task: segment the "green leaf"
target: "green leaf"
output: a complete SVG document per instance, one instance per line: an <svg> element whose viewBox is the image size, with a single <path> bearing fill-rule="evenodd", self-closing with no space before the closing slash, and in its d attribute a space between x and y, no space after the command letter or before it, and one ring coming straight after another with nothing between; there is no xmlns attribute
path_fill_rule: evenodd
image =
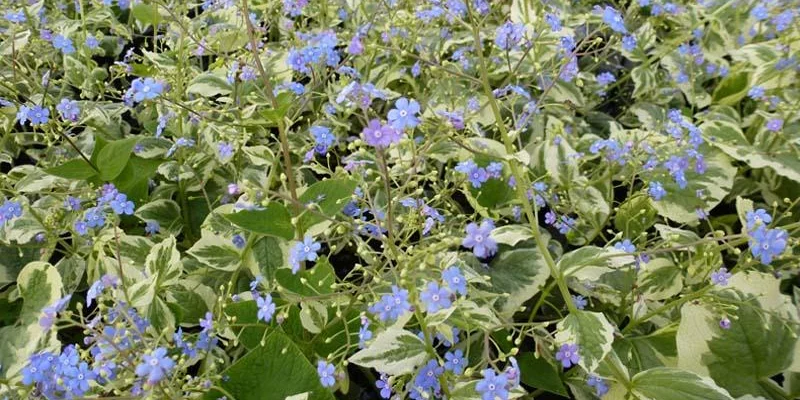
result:
<svg viewBox="0 0 800 400"><path fill-rule="evenodd" d="M523 242L527 240L533 239L533 235L531 229L527 226L515 224L513 225L505 225L492 230L491 236L497 243L504 244L511 246L516 246L519 242Z"/></svg>
<svg viewBox="0 0 800 400"><path fill-rule="evenodd" d="M624 364L634 373L658 367L677 367L676 328L671 327L662 329L645 336L635 336L625 337L615 341L613 346L615 351L619 356Z"/></svg>
<svg viewBox="0 0 800 400"><path fill-rule="evenodd" d="M579 345L580 365L589 372L593 372L612 349L614 328L602 313L579 310L570 314L557 324L556 342L560 345L566 343Z"/></svg>
<svg viewBox="0 0 800 400"><path fill-rule="evenodd" d="M279 108L275 108L263 109L260 114L267 120L274 124L278 124L285 116L288 111L294 100L294 95L284 92L278 95L276 99Z"/></svg>
<svg viewBox="0 0 800 400"><path fill-rule="evenodd" d="M242 264L242 257L238 250L233 246L231 241L207 231L203 231L202 236L187 252L203 264L213 269L225 271L236 271Z"/></svg>
<svg viewBox="0 0 800 400"><path fill-rule="evenodd" d="M301 303L300 319L303 327L309 332L313 334L317 334L321 333L323 328L328 324L328 315L327 308L320 302L309 300Z"/></svg>
<svg viewBox="0 0 800 400"><path fill-rule="evenodd" d="M132 156L127 164L114 181L117 188L128 196L128 199L140 204L142 201L147 199L148 193L148 181L155 173L162 160L155 160L145 159L134 156Z"/></svg>
<svg viewBox="0 0 800 400"><path fill-rule="evenodd" d="M718 386L710 379L699 376L689 371L674 368L660 367L641 372L633 377L631 392L642 400L734 400L724 389Z"/></svg>
<svg viewBox="0 0 800 400"><path fill-rule="evenodd" d="M543 357L536 358L535 354L530 352L521 354L517 358L518 364L521 371L521 380L524 384L556 394L563 396L568 396L567 392L561 380L559 372L554 365L550 363Z"/></svg>
<svg viewBox="0 0 800 400"><path fill-rule="evenodd" d="M0 242L0 287L8 283L15 282L19 273L26 264L38 258L38 249L31 247L7 246Z"/></svg>
<svg viewBox="0 0 800 400"><path fill-rule="evenodd" d="M158 288L169 286L175 283L181 275L183 268L179 253L176 247L175 237L169 236L168 238L157 244L152 248L145 261L145 268L148 274L157 276Z"/></svg>
<svg viewBox="0 0 800 400"><path fill-rule="evenodd" d="M450 319L454 325L466 331L474 328L479 327L485 330L496 330L502 323L496 315L492 307L486 306L481 306L470 300L462 299L458 300L450 310Z"/></svg>
<svg viewBox="0 0 800 400"><path fill-rule="evenodd" d="M656 81L656 75L655 73L657 69L652 67L651 65L643 64L632 69L631 74L634 84L634 90L632 96L635 99L643 96L657 89L658 85Z"/></svg>
<svg viewBox="0 0 800 400"><path fill-rule="evenodd" d="M79 180L85 180L97 174L97 172L82 158L70 160L58 166L45 169L48 174L68 179Z"/></svg>
<svg viewBox="0 0 800 400"><path fill-rule="evenodd" d="M666 258L657 258L649 261L637 277L637 283L640 292L644 299L652 301L665 300L670 298L680 293L683 287L682 268Z"/></svg>
<svg viewBox="0 0 800 400"><path fill-rule="evenodd" d="M648 196L642 194L638 194L630 197L620 205L614 219L614 224L616 229L623 232L625 238L636 238L643 232L652 227L656 220L656 211L652 206Z"/></svg>
<svg viewBox="0 0 800 400"><path fill-rule="evenodd" d="M287 397L307 392L309 400L334 400L333 396L329 390L322 387L315 367L305 358L303 354L287 336L275 330L266 338L264 346L258 346L237 361L221 374L229 379L216 383L228 393L234 397L228 400L283 400ZM217 399L223 395L218 391L213 390L205 395L205 399L212 400Z"/></svg>
<svg viewBox="0 0 800 400"><path fill-rule="evenodd" d="M110 142L104 146L98 155L96 164L100 171L100 178L106 181L110 181L120 175L131 157L132 151L138 139L134 137L114 141Z"/></svg>
<svg viewBox="0 0 800 400"><path fill-rule="evenodd" d="M77 289L81 282L86 268L86 261L81 257L76 255L68 258L63 258L55 265L58 272L62 279L64 293L69 294L73 293Z"/></svg>
<svg viewBox="0 0 800 400"><path fill-rule="evenodd" d="M718 104L730 106L735 106L745 97L750 87L749 81L750 79L748 71L740 71L729 75L722 79L715 89L712 95L712 101L714 104Z"/></svg>
<svg viewBox="0 0 800 400"><path fill-rule="evenodd" d="M700 126L710 143L721 150L734 159L747 163L751 168L762 168L769 167L779 175L790 179L796 182L800 182L800 154L790 146L781 146L781 151L769 151L749 143L738 124L731 121L715 121L709 120Z"/></svg>
<svg viewBox="0 0 800 400"><path fill-rule="evenodd" d="M271 329L270 325L261 321L257 317L258 309L255 300L243 301L227 304L223 312L228 316L237 318L231 328L240 342L248 349L252 349L260 346L261 339L265 337L265 331Z"/></svg>
<svg viewBox="0 0 800 400"><path fill-rule="evenodd" d="M190 280L184 279L169 287L167 294L168 307L175 313L179 323L191 325L197 325L199 320L204 317L206 312L213 309L217 296L213 289L201 283Z"/></svg>
<svg viewBox="0 0 800 400"><path fill-rule="evenodd" d="M159 199L147 203L137 208L134 214L142 220L146 222L150 221L154 221L158 223L160 228L160 232L166 234L179 235L183 229L183 224L180 207L175 201L166 199Z"/></svg>
<svg viewBox="0 0 800 400"><path fill-rule="evenodd" d="M491 261L490 266L484 273L490 277L491 285L486 289L492 292L501 294L508 293L508 297L499 299L496 305L499 311L507 316L513 315L523 303L537 294L550 276L550 272L544 259L537 248L526 248L513 250L503 251Z"/></svg>
<svg viewBox="0 0 800 400"><path fill-rule="evenodd" d="M306 296L316 296L322 294L332 293L331 286L335 283L336 277L333 268L325 256L319 257L313 268L300 271L294 275L289 268L284 268L278 269L275 273L275 278L279 285L282 296L288 299L297 299Z"/></svg>
<svg viewBox="0 0 800 400"><path fill-rule="evenodd" d="M767 276L761 279L757 285L752 285L752 289L764 294L758 297L738 291L745 288L745 277L738 274L731 279L729 287L740 290L728 290L717 293L715 303L727 305L732 326L728 329L719 328L719 315L708 305L687 304L683 306L677 340L680 367L712 378L734 396L753 395L772 399L769 378L787 369L792 363L797 341L795 329L784 321L788 319L791 324L796 324L796 310L788 301L788 296L781 295L778 288L779 280ZM775 284L763 283L770 281Z"/></svg>
<svg viewBox="0 0 800 400"><path fill-rule="evenodd" d="M316 213L319 212L325 216L332 217L342 210L352 196L357 185L356 181L349 179L327 179L313 184L300 195L299 201L307 207L313 209L314 212L306 211L304 215L300 218L299 224L306 229L312 225L325 219Z"/></svg>
<svg viewBox="0 0 800 400"><path fill-rule="evenodd" d="M687 171L686 176L688 183L686 187L682 190L672 178L661 182L668 195L658 201L653 201L653 206L661 216L668 218L678 223L697 224L698 218L696 212L698 208L709 211L721 202L724 197L728 195L733 185L733 181L738 169L730 163L730 159L724 154L718 151L704 151L707 167L704 174L698 174L691 170ZM704 198L698 198L695 193L699 190L703 190Z"/></svg>
<svg viewBox="0 0 800 400"><path fill-rule="evenodd" d="M166 17L170 16L166 11L162 11L156 3L152 3L138 2L131 6L131 15L137 20L145 24L156 26Z"/></svg>
<svg viewBox="0 0 800 400"><path fill-rule="evenodd" d="M366 348L361 350L350 357L349 361L362 367L373 368L382 373L393 375L398 375L410 373L418 366L424 363L429 357L424 342L411 332L393 326L380 333Z"/></svg>
<svg viewBox="0 0 800 400"><path fill-rule="evenodd" d="M233 89L226 79L210 72L206 72L199 75L192 79L189 83L187 90L188 93L200 95L204 97L211 97L219 95L227 95L231 93Z"/></svg>
<svg viewBox="0 0 800 400"><path fill-rule="evenodd" d="M258 239L250 246L249 246L244 258L245 265L251 272L254 276L260 274L269 282L273 279L277 270L283 266L289 264L284 262L284 254L280 244L284 242L280 238L269 236L265 236Z"/></svg>
<svg viewBox="0 0 800 400"><path fill-rule="evenodd" d="M266 235L274 236L288 240L291 240L294 236L294 230L289 212L284 206L276 202L271 202L264 209L258 210L243 210L228 214L223 214L225 218L235 225L250 232Z"/></svg>

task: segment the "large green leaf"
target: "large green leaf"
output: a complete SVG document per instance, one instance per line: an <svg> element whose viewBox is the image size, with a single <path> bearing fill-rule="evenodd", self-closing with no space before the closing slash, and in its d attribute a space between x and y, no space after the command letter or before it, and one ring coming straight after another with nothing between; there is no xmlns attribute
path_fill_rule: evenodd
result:
<svg viewBox="0 0 800 400"><path fill-rule="evenodd" d="M187 252L203 264L213 269L225 271L236 271L242 264L242 257L238 250L233 246L231 241L207 231L203 231L202 236Z"/></svg>
<svg viewBox="0 0 800 400"><path fill-rule="evenodd" d="M526 248L503 251L491 261L489 269L484 272L491 278L491 284L487 290L497 293L508 294L508 297L499 299L497 305L502 314L513 315L523 303L538 293L550 275L546 262L537 248Z"/></svg>
<svg viewBox="0 0 800 400"><path fill-rule="evenodd" d="M429 358L425 344L417 335L398 327L390 327L378 335L366 348L359 351L349 358L349 362L365 367L374 368L380 372L392 375L406 374L412 372L414 368L422 364Z"/></svg>
<svg viewBox="0 0 800 400"><path fill-rule="evenodd" d="M183 271L183 267L179 253L176 247L176 242L174 236L170 236L153 247L145 260L145 269L149 275L157 275L158 287L165 287L174 284L178 279Z"/></svg>
<svg viewBox="0 0 800 400"><path fill-rule="evenodd" d="M243 210L228 214L223 214L225 218L235 225L241 228L251 232L265 235L276 236L290 241L294 236L294 230L289 212L284 206L276 202L272 202L262 209L258 210Z"/></svg>
<svg viewBox="0 0 800 400"><path fill-rule="evenodd" d="M718 386L710 379L699 376L691 372L674 368L660 367L641 372L633 377L631 392L641 400L734 400L724 389Z"/></svg>
<svg viewBox="0 0 800 400"><path fill-rule="evenodd" d="M554 365L550 363L543 357L538 358L532 353L528 352L517 356L519 367L521 371L521 381L527 385L563 396L568 396L567 392L562 382L559 372Z"/></svg>
<svg viewBox="0 0 800 400"><path fill-rule="evenodd" d="M136 209L135 215L146 222L150 221L154 221L158 223L160 228L161 233L177 235L181 233L183 226L180 207L175 201L167 199L158 199L147 203Z"/></svg>
<svg viewBox="0 0 800 400"><path fill-rule="evenodd" d="M750 78L748 71L740 71L729 75L722 79L715 89L712 95L712 100L714 104L718 104L730 106L735 106L739 101L745 97L750 86L749 83Z"/></svg>
<svg viewBox="0 0 800 400"><path fill-rule="evenodd" d="M570 314L558 323L558 331L556 335L556 342L560 345L566 343L576 344L579 346L580 364L583 368L590 372L594 371L606 355L611 351L614 333L614 328L601 312L578 311Z"/></svg>
<svg viewBox="0 0 800 400"><path fill-rule="evenodd" d="M674 328L665 328L645 336L638 336L626 337L615 341L613 346L615 351L626 366L634 373L662 366L673 367L677 366L676 329Z"/></svg>
<svg viewBox="0 0 800 400"><path fill-rule="evenodd" d="M244 263L254 276L259 274L263 276L267 281L271 281L275 275L275 272L280 268L289 263L284 263L284 253L281 245L283 241L277 237L267 236L258 239L249 246L244 256Z"/></svg>
<svg viewBox="0 0 800 400"><path fill-rule="evenodd" d="M32 247L7 246L0 243L0 286L16 281L18 274L26 264L38 258L38 250Z"/></svg>
<svg viewBox="0 0 800 400"><path fill-rule="evenodd" d="M321 385L316 369L290 339L281 332L274 331L266 337L263 346L256 347L221 373L228 378L217 383L228 394L228 400L283 400L287 397L303 393L308 393L308 400L333 400L334 398L330 391ZM203 397L209 400L213 400L222 397L224 393L213 389Z"/></svg>
<svg viewBox="0 0 800 400"><path fill-rule="evenodd" d="M210 72L206 72L197 76L188 83L187 93L196 94L206 97L212 97L218 95L226 95L231 93L233 88L223 77L214 74Z"/></svg>
<svg viewBox="0 0 800 400"><path fill-rule="evenodd" d="M96 164L100 171L100 178L106 181L110 181L117 177L122 172L129 160L137 140L136 136L107 143L98 154Z"/></svg>
<svg viewBox="0 0 800 400"><path fill-rule="evenodd" d="M618 207L614 220L614 225L616 229L623 232L625 238L636 238L643 232L652 227L656 220L656 211L652 206L648 196L642 194L638 194L630 197Z"/></svg>
<svg viewBox="0 0 800 400"><path fill-rule="evenodd" d="M54 167L48 168L45 171L49 174L68 179L81 180L87 179L97 174L97 172L82 158L76 158Z"/></svg>

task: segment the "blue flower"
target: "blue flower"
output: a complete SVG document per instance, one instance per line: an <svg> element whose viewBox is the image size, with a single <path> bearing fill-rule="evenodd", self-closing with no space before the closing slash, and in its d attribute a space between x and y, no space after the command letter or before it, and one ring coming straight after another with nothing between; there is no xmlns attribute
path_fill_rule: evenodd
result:
<svg viewBox="0 0 800 400"><path fill-rule="evenodd" d="M783 119L778 118L774 118L769 120L766 124L766 129L772 132L779 132L783 127L784 122Z"/></svg>
<svg viewBox="0 0 800 400"><path fill-rule="evenodd" d="M359 348L363 348L366 347L366 342L372 338L373 334L371 330L369 330L369 321L364 318L365 321L360 328L358 336L359 338Z"/></svg>
<svg viewBox="0 0 800 400"><path fill-rule="evenodd" d="M22 126L26 121L30 121L31 125L34 126L44 124L49 121L49 109L36 105L29 107L25 106L21 106L17 114L17 118Z"/></svg>
<svg viewBox="0 0 800 400"><path fill-rule="evenodd" d="M382 125L379 119L372 119L364 129L362 132L362 136L368 145L378 148L383 148L388 147L392 144L399 142L402 138L401 131L390 125Z"/></svg>
<svg viewBox="0 0 800 400"><path fill-rule="evenodd" d="M86 224L89 228L98 228L102 227L105 223L105 214L100 207L93 207L86 210L84 217Z"/></svg>
<svg viewBox="0 0 800 400"><path fill-rule="evenodd" d="M488 368L482 371L483 379L476 384L476 389L481 395L482 400L494 400L498 397L502 399L508 399L509 394L506 387L508 383L508 378L505 373L497 374L492 368Z"/></svg>
<svg viewBox="0 0 800 400"><path fill-rule="evenodd" d="M77 122L80 114L80 109L77 101L66 99L68 98L63 98L60 102L56 107L57 110L61 116L63 120L68 120L73 122Z"/></svg>
<svg viewBox="0 0 800 400"><path fill-rule="evenodd" d="M556 360L561 361L563 368L569 368L573 365L577 365L580 360L579 349L577 345L568 343L564 343L556 353Z"/></svg>
<svg viewBox="0 0 800 400"><path fill-rule="evenodd" d="M466 296L467 294L467 280L463 275L460 269L456 266L452 266L442 271L442 279L445 283L453 292Z"/></svg>
<svg viewBox="0 0 800 400"><path fill-rule="evenodd" d="M209 311L208 310L203 318L199 320L199 324L203 331L210 331L213 327L213 314Z"/></svg>
<svg viewBox="0 0 800 400"><path fill-rule="evenodd" d="M663 187L660 182L654 181L649 184L648 194L656 201L663 199L662 198L667 195L666 191Z"/></svg>
<svg viewBox="0 0 800 400"><path fill-rule="evenodd" d="M596 76L596 79L599 85L604 86L606 86L616 81L616 79L612 73L608 72L602 72Z"/></svg>
<svg viewBox="0 0 800 400"><path fill-rule="evenodd" d="M384 294L381 298L381 300L372 305L369 310L373 314L377 315L380 320L386 322L390 322L395 320L411 309L411 306L408 300L409 292L404 289L400 289L397 285L392 285L392 294Z"/></svg>
<svg viewBox="0 0 800 400"><path fill-rule="evenodd" d="M270 294L267 294L263 297L258 297L256 300L258 310L257 314L257 318L266 322L270 322L275 312L276 308L275 304L273 303L272 298Z"/></svg>
<svg viewBox="0 0 800 400"><path fill-rule="evenodd" d="M154 385L160 381L171 371L174 366L174 361L167 356L167 351L164 347L159 347L152 352L143 356L142 361L136 368L136 375L140 377L146 377L146 382L150 385Z"/></svg>
<svg viewBox="0 0 800 400"><path fill-rule="evenodd" d="M621 242L617 242L614 246L614 248L628 253L632 253L636 251L636 247L629 239L625 239Z"/></svg>
<svg viewBox="0 0 800 400"><path fill-rule="evenodd" d="M441 287L435 282L429 282L426 289L421 293L420 298L424 304L427 312L434 313L440 310L449 308L452 304L451 297L451 293L447 288Z"/></svg>
<svg viewBox="0 0 800 400"><path fill-rule="evenodd" d="M177 139L173 145L168 150L165 155L168 158L172 156L179 148L186 147L193 147L195 144L195 140L181 137Z"/></svg>
<svg viewBox="0 0 800 400"><path fill-rule="evenodd" d="M583 296L579 295L572 295L571 297L573 303L578 310L582 310L586 307L587 303L587 301Z"/></svg>
<svg viewBox="0 0 800 400"><path fill-rule="evenodd" d="M468 362L461 349L457 349L453 352L447 352L444 357L446 361L444 366L445 370L451 371L455 374L458 375L462 374Z"/></svg>
<svg viewBox="0 0 800 400"><path fill-rule="evenodd" d="M619 33L626 34L627 30L625 26L624 21L620 13L612 7L608 6L601 8L599 6L595 6L593 11L597 14L602 14L603 21L611 27L614 31Z"/></svg>
<svg viewBox="0 0 800 400"><path fill-rule="evenodd" d="M408 128L414 129L419 123L419 120L416 115L420 112L420 107L416 100L409 100L404 97L402 97L395 102L395 108L389 111L388 118L390 125L397 130L404 130Z"/></svg>
<svg viewBox="0 0 800 400"><path fill-rule="evenodd" d="M781 32L787 29L792 26L792 22L794 18L794 11L791 9L787 9L781 13L776 16L772 18L771 22L775 25L776 32Z"/></svg>
<svg viewBox="0 0 800 400"><path fill-rule="evenodd" d="M711 275L711 280L713 284L720 286L728 286L728 279L732 277L732 274L728 272L728 268L722 267L717 271L713 272Z"/></svg>
<svg viewBox="0 0 800 400"><path fill-rule="evenodd" d="M88 35L85 40L85 45L90 49L95 49L99 47L99 43L98 39L91 35Z"/></svg>
<svg viewBox="0 0 800 400"><path fill-rule="evenodd" d="M587 380L587 385L594 388L597 396L601 397L608 393L609 389L607 385L603 379L595 375L590 375Z"/></svg>
<svg viewBox="0 0 800 400"><path fill-rule="evenodd" d="M132 201L128 200L126 195L120 192L110 203L111 208L116 214L121 215L125 214L128 215L132 215L134 210L134 204Z"/></svg>
<svg viewBox="0 0 800 400"><path fill-rule="evenodd" d="M160 230L160 225L158 221L152 220L148 220L146 223L145 228L145 232L150 235L154 235L158 233Z"/></svg>
<svg viewBox="0 0 800 400"><path fill-rule="evenodd" d="M335 385L335 366L322 360L318 361L317 371L321 383L323 387L331 387Z"/></svg>
<svg viewBox="0 0 800 400"><path fill-rule="evenodd" d="M545 14L545 19L546 23L550 26L550 28L553 32L557 32L561 30L562 28L561 21L558 16L555 15L550 13Z"/></svg>
<svg viewBox="0 0 800 400"><path fill-rule="evenodd" d="M473 188L480 188L484 182L486 182L489 178L489 174L486 169L478 166L474 161L470 160L459 162L454 169L459 172L466 174Z"/></svg>
<svg viewBox="0 0 800 400"><path fill-rule="evenodd" d="M72 40L67 37L63 35L59 34L54 37L52 42L54 47L59 50L66 55L74 53L75 49Z"/></svg>
<svg viewBox="0 0 800 400"><path fill-rule="evenodd" d="M495 36L495 43L500 49L508 51L516 47L523 37L525 33L525 27L523 23L515 24L508 21L496 29Z"/></svg>
<svg viewBox="0 0 800 400"><path fill-rule="evenodd" d="M144 79L140 78L135 79L131 84L129 91L131 94L134 102L138 102L155 99L158 96L163 92L164 88L163 84L149 77Z"/></svg>
<svg viewBox="0 0 800 400"><path fill-rule="evenodd" d="M311 236L307 234L304 238L303 242L296 242L290 251L289 258L289 262L292 268L292 273L296 274L300 267L300 262L305 261L315 261L318 257L317 253L321 247L321 243L315 242Z"/></svg>
<svg viewBox="0 0 800 400"><path fill-rule="evenodd" d="M310 131L315 140L315 144L314 151L318 154L322 155L326 154L330 146L334 145L336 142L336 136L332 134L331 130L327 127L319 125L315 125L310 128Z"/></svg>
<svg viewBox="0 0 800 400"><path fill-rule="evenodd" d="M772 222L772 218L770 214L766 210L762 209L755 209L757 210L747 212L745 217L746 221L747 230L751 230L757 226L762 225L766 225Z"/></svg>
<svg viewBox="0 0 800 400"><path fill-rule="evenodd" d="M381 398L386 399L390 399L392 394L392 388L388 380L390 378L386 374L382 374L379 380L375 382L376 388L380 389L380 393Z"/></svg>
<svg viewBox="0 0 800 400"><path fill-rule="evenodd" d="M20 10L21 11L17 11L10 10L6 11L5 16L4 16L6 20L12 23L16 23L20 24L26 22L26 17L24 12Z"/></svg>
<svg viewBox="0 0 800 400"><path fill-rule="evenodd" d="M427 364L420 369L415 377L414 384L421 389L426 391L431 390L434 392L438 392L441 387L439 380L439 377L445 370L440 366L436 360L429 360Z"/></svg>
<svg viewBox="0 0 800 400"><path fill-rule="evenodd" d="M752 98L757 100L763 98L765 94L765 89L761 86L753 86L748 92L748 97Z"/></svg>
<svg viewBox="0 0 800 400"><path fill-rule="evenodd" d="M217 146L218 154L220 159L224 161L229 159L229 158L233 156L233 152L234 152L233 146L229 143L225 142L219 142Z"/></svg>
<svg viewBox="0 0 800 400"><path fill-rule="evenodd" d="M488 219L482 222L480 226L475 223L469 223L466 228L466 237L462 240L462 245L467 248L473 250L474 255L480 258L491 257L497 250L497 245L494 239L489 236L494 228L494 222Z"/></svg>
<svg viewBox="0 0 800 400"><path fill-rule="evenodd" d="M750 246L751 254L755 257L759 258L762 264L769 265L773 259L783 253L786 247L788 239L788 232L782 229L768 229L762 225L750 233L750 238L749 242Z"/></svg>

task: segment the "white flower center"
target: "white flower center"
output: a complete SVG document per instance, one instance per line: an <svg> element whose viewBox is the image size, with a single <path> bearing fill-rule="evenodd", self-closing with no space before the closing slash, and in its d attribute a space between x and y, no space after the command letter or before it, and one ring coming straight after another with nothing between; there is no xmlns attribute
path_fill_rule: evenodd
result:
<svg viewBox="0 0 800 400"><path fill-rule="evenodd" d="M434 294L432 297L432 299L434 302L438 302L440 300L440 296L438 294Z"/></svg>
<svg viewBox="0 0 800 400"><path fill-rule="evenodd" d="M406 110L400 110L399 113L401 117L406 117L408 113Z"/></svg>
<svg viewBox="0 0 800 400"><path fill-rule="evenodd" d="M483 241L483 235L476 235L474 239L475 241L480 243L481 242Z"/></svg>

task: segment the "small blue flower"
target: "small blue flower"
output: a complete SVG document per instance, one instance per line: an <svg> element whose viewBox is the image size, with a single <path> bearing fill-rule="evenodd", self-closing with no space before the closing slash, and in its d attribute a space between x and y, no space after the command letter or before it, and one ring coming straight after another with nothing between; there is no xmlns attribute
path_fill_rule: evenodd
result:
<svg viewBox="0 0 800 400"><path fill-rule="evenodd" d="M245 238L241 235L239 234L235 234L232 238L232 243L237 249L241 249L245 247L246 242Z"/></svg>
<svg viewBox="0 0 800 400"><path fill-rule="evenodd" d="M152 220L150 220L146 222L145 228L145 232L150 235L154 235L157 234L160 230L160 225L158 221Z"/></svg>
<svg viewBox="0 0 800 400"><path fill-rule="evenodd" d="M230 159L233 155L234 150L232 144L225 142L220 142L217 147L219 158L224 161Z"/></svg>
<svg viewBox="0 0 800 400"><path fill-rule="evenodd" d="M419 120L416 115L420 112L420 107L416 100L409 100L404 97L402 97L395 102L395 108L389 111L388 118L390 125L397 130L404 130L407 128L413 129L419 124Z"/></svg>
<svg viewBox="0 0 800 400"><path fill-rule="evenodd" d="M135 79L131 84L130 92L134 102L140 102L154 99L162 93L164 89L164 85L150 77L144 79L140 78Z"/></svg>
<svg viewBox="0 0 800 400"><path fill-rule="evenodd" d="M389 382L389 378L387 374L382 374L379 380L375 382L376 388L380 389L380 393L381 398L386 399L390 399L392 394L392 388Z"/></svg>
<svg viewBox="0 0 800 400"><path fill-rule="evenodd" d="M20 24L26 22L26 17L24 12L20 10L20 11L7 10L5 14L5 19L10 22Z"/></svg>
<svg viewBox="0 0 800 400"><path fill-rule="evenodd" d="M274 303L270 294L267 294L263 297L258 297L256 300L258 310L257 314L257 318L266 322L270 322L275 312L276 308Z"/></svg>
<svg viewBox="0 0 800 400"><path fill-rule="evenodd" d="M598 14L602 14L603 21L611 27L614 31L619 33L626 34L627 30L625 26L624 21L620 13L612 7L608 6L601 8L599 6L595 6L594 13Z"/></svg>
<svg viewBox="0 0 800 400"><path fill-rule="evenodd" d="M752 98L757 100L763 98L765 94L765 89L761 86L753 86L748 92L748 97Z"/></svg>
<svg viewBox="0 0 800 400"><path fill-rule="evenodd" d="M426 289L421 293L420 298L424 304L427 312L434 313L440 310L449 308L452 304L450 291L447 288L441 287L435 282L429 282Z"/></svg>
<svg viewBox="0 0 800 400"><path fill-rule="evenodd" d="M369 321L364 318L365 321L360 328L358 336L359 338L359 348L363 348L366 347L366 342L372 338L373 334L369 327Z"/></svg>
<svg viewBox="0 0 800 400"><path fill-rule="evenodd" d="M463 275L460 269L456 266L452 266L442 271L442 279L445 283L453 292L466 296L467 294L467 280Z"/></svg>
<svg viewBox="0 0 800 400"><path fill-rule="evenodd" d="M74 53L75 49L72 40L67 37L63 35L59 34L54 37L52 42L54 47L62 52L63 54L68 55Z"/></svg>
<svg viewBox="0 0 800 400"><path fill-rule="evenodd" d="M426 391L431 390L434 392L438 392L441 387L439 380L439 377L445 370L440 366L436 360L429 360L427 364L420 369L415 377L414 384L421 389Z"/></svg>
<svg viewBox="0 0 800 400"><path fill-rule="evenodd" d="M508 379L507 375L503 372L498 374L492 368L487 368L481 372L483 377L477 384L475 388L481 395L482 400L494 400L498 397L502 399L508 399L509 394L507 389Z"/></svg>
<svg viewBox="0 0 800 400"><path fill-rule="evenodd" d="M766 124L766 129L772 132L780 132L783 127L784 122L783 119L778 118L774 118L769 120Z"/></svg>
<svg viewBox="0 0 800 400"><path fill-rule="evenodd" d="M457 349L453 352L447 352L444 357L446 361L444 366L445 370L452 371L454 374L458 375L462 374L468 363L467 358L463 355L463 351L461 349Z"/></svg>
<svg viewBox="0 0 800 400"><path fill-rule="evenodd" d="M766 210L762 209L755 209L757 210L747 212L745 217L746 221L747 230L751 230L757 226L762 225L767 225L772 222L772 217Z"/></svg>
<svg viewBox="0 0 800 400"><path fill-rule="evenodd" d="M616 79L612 73L608 72L602 72L596 76L597 83L602 86L606 86L616 81Z"/></svg>
<svg viewBox="0 0 800 400"><path fill-rule="evenodd" d="M629 239L625 239L621 242L617 242L614 246L614 248L623 251L627 253L632 253L636 251L636 247Z"/></svg>
<svg viewBox="0 0 800 400"><path fill-rule="evenodd" d="M608 393L609 389L605 381L601 378L595 375L590 375L587 380L587 385L594 388L597 396L601 397Z"/></svg>
<svg viewBox="0 0 800 400"><path fill-rule="evenodd" d="M558 16L550 13L545 14L545 19L546 23L550 26L550 28L553 32L557 32L561 30L562 28L561 21Z"/></svg>
<svg viewBox="0 0 800 400"><path fill-rule="evenodd" d="M136 375L140 377L146 377L146 382L151 385L154 385L160 381L171 371L174 366L174 361L167 356L167 351L164 347L159 347L152 352L143 356L142 361L136 368Z"/></svg>
<svg viewBox="0 0 800 400"><path fill-rule="evenodd" d="M507 51L517 47L518 43L522 40L525 33L525 25L521 23L516 24L508 21L498 27L495 33L495 44L501 49Z"/></svg>
<svg viewBox="0 0 800 400"><path fill-rule="evenodd" d="M575 365L580 361L579 350L578 346L574 344L564 343L556 353L556 360L561 361L563 368L569 368L573 365Z"/></svg>
<svg viewBox="0 0 800 400"><path fill-rule="evenodd" d="M648 191L649 195L656 201L660 200L667 195L666 191L660 183L656 181L650 183Z"/></svg>
<svg viewBox="0 0 800 400"><path fill-rule="evenodd" d="M409 292L404 289L400 289L397 285L392 285L392 294L384 294L381 298L381 300L372 305L369 310L373 314L377 315L380 320L386 322L394 321L407 312L411 310L411 306L408 300Z"/></svg>
<svg viewBox="0 0 800 400"><path fill-rule="evenodd" d="M573 303L578 310L582 310L586 307L587 303L587 301L583 296L579 295L573 295L571 296Z"/></svg>
<svg viewBox="0 0 800 400"><path fill-rule="evenodd" d="M472 249L475 256L480 258L491 257L497 250L497 245L494 239L489 236L494 228L494 222L487 219L482 222L480 226L475 223L469 223L466 228L466 235L461 244L468 249Z"/></svg>
<svg viewBox="0 0 800 400"><path fill-rule="evenodd" d="M68 120L73 122L77 122L80 114L80 109L77 101L71 100L64 97L56 107L57 110L61 116L63 120Z"/></svg>
<svg viewBox="0 0 800 400"><path fill-rule="evenodd" d="M768 265L776 257L782 254L786 247L788 239L788 232L782 229L767 229L763 224L750 233L750 238L749 242L752 255L760 259L761 263Z"/></svg>
<svg viewBox="0 0 800 400"><path fill-rule="evenodd" d="M96 49L99 47L99 43L98 39L91 35L88 35L85 40L85 45L90 49Z"/></svg>
<svg viewBox="0 0 800 400"><path fill-rule="evenodd" d="M300 267L300 262L305 261L315 261L318 257L317 253L321 247L321 243L315 242L311 236L307 234L302 242L296 242L290 251L289 258L289 262L292 268L293 274L296 274Z"/></svg>
<svg viewBox="0 0 800 400"><path fill-rule="evenodd" d="M86 224L89 228L98 228L102 227L105 223L105 214L100 207L93 207L86 210L84 217Z"/></svg>
<svg viewBox="0 0 800 400"><path fill-rule="evenodd" d="M323 387L333 387L335 384L335 366L322 360L318 361L317 371L321 383Z"/></svg>
<svg viewBox="0 0 800 400"><path fill-rule="evenodd" d="M713 284L720 286L728 286L728 281L732 276L732 274L728 272L728 268L722 267L717 271L713 272L711 275L711 280Z"/></svg>
<svg viewBox="0 0 800 400"><path fill-rule="evenodd" d="M132 201L128 200L126 195L120 192L110 203L111 208L116 214L121 215L132 215L134 211L134 204Z"/></svg>

